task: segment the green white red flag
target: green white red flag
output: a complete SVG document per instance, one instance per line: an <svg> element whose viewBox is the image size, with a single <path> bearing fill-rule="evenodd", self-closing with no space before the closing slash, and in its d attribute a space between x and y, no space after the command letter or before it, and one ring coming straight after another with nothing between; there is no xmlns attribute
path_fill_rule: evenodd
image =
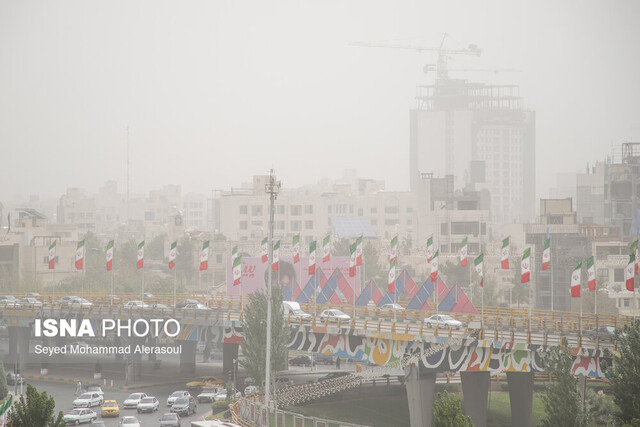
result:
<svg viewBox="0 0 640 427"><path fill-rule="evenodd" d="M203 271L208 269L209 249L209 240L205 241L203 244L200 255L200 262L199 271Z"/></svg>
<svg viewBox="0 0 640 427"><path fill-rule="evenodd" d="M137 250L137 261L136 265L137 269L139 269L143 268L144 258L144 248L145 242L144 240L139 243Z"/></svg>
<svg viewBox="0 0 640 427"><path fill-rule="evenodd" d="M625 279L626 287L628 291L634 292L634 278L635 274L634 273L635 269L634 264L635 266L635 254L631 253L630 256L629 261L625 269Z"/></svg>
<svg viewBox="0 0 640 427"><path fill-rule="evenodd" d="M581 279L581 273L582 261L579 261L574 269L572 273L571 280L571 297L580 297Z"/></svg>
<svg viewBox="0 0 640 427"><path fill-rule="evenodd" d="M467 237L464 237L461 243L461 245L459 253L460 263L462 267L466 267L468 260L468 248Z"/></svg>
<svg viewBox="0 0 640 427"><path fill-rule="evenodd" d="M634 265L634 275L638 274L639 267L638 240L636 240L631 244L630 253L634 255L635 262Z"/></svg>
<svg viewBox="0 0 640 427"><path fill-rule="evenodd" d="M264 237L262 241L261 246L261 257L262 263L266 263L268 260L268 237Z"/></svg>
<svg viewBox="0 0 640 427"><path fill-rule="evenodd" d="M355 241L354 243L350 245L350 257L349 272L349 276L351 277L355 277L356 263L357 265L356 256L356 252L357 244Z"/></svg>
<svg viewBox="0 0 640 427"><path fill-rule="evenodd" d="M330 235L327 235L323 240L323 262L326 262L330 261L331 254L330 253Z"/></svg>
<svg viewBox="0 0 640 427"><path fill-rule="evenodd" d="M502 242L501 255L501 267L504 271L509 269L509 255L510 257L509 248L509 243L510 237L506 237Z"/></svg>
<svg viewBox="0 0 640 427"><path fill-rule="evenodd" d="M596 287L596 277L594 261L594 257L592 256L587 259L587 269L588 283L589 291L595 291Z"/></svg>
<svg viewBox="0 0 640 427"><path fill-rule="evenodd" d="M77 270L82 270L83 268L83 264L85 248L85 243L84 239L77 243L77 247L75 257L75 266Z"/></svg>
<svg viewBox="0 0 640 427"><path fill-rule="evenodd" d="M388 292L393 293L395 293L396 270L396 260L394 259L391 263L390 265L388 277Z"/></svg>
<svg viewBox="0 0 640 427"><path fill-rule="evenodd" d="M392 238L390 245L391 248L389 262L390 260L390 264L396 261L398 253L398 237L397 235Z"/></svg>
<svg viewBox="0 0 640 427"><path fill-rule="evenodd" d="M434 253L434 252L433 236L432 236L428 238L427 243L426 252L427 258L427 262L430 263L433 257Z"/></svg>
<svg viewBox="0 0 640 427"><path fill-rule="evenodd" d="M169 254L169 264L168 264L170 271L175 265L175 261L177 257L177 241L175 241L171 243Z"/></svg>
<svg viewBox="0 0 640 427"><path fill-rule="evenodd" d="M481 279L480 285L483 287L483 253L480 253L478 257L475 258L474 262L474 266L477 273Z"/></svg>
<svg viewBox="0 0 640 427"><path fill-rule="evenodd" d="M107 246L106 249L106 267L107 271L111 271L113 266L114 245L114 240L110 240L112 241L109 241Z"/></svg>
<svg viewBox="0 0 640 427"><path fill-rule="evenodd" d="M242 258L238 251L238 247L234 245L232 252L232 262L233 284L235 286L240 285L241 281L242 271Z"/></svg>
<svg viewBox="0 0 640 427"><path fill-rule="evenodd" d="M362 258L363 254L363 236L361 235L356 241L356 265L358 266L362 266L363 264Z"/></svg>
<svg viewBox="0 0 640 427"><path fill-rule="evenodd" d="M313 275L315 274L316 262L316 242L315 240L311 242L310 241L309 250L309 258L308 273L309 275Z"/></svg>
<svg viewBox="0 0 640 427"><path fill-rule="evenodd" d="M55 268L56 254L56 241L54 240L52 244L49 246L48 251L48 268L51 270Z"/></svg>
<svg viewBox="0 0 640 427"><path fill-rule="evenodd" d="M544 241L544 247L542 255L542 270L548 270L550 266L551 259L550 254L550 238L545 238Z"/></svg>
<svg viewBox="0 0 640 427"><path fill-rule="evenodd" d="M273 250L272 271L276 273L279 269L280 246L280 240L278 240L274 245Z"/></svg>
<svg viewBox="0 0 640 427"><path fill-rule="evenodd" d="M300 236L301 235L297 234L293 236L293 240L292 244L293 248L293 262L294 264L299 262L300 260L300 246L299 239L300 241Z"/></svg>
<svg viewBox="0 0 640 427"><path fill-rule="evenodd" d="M439 252L440 251L436 250L430 262L431 271L430 274L430 279L433 283L437 278L438 274L438 262Z"/></svg>
<svg viewBox="0 0 640 427"><path fill-rule="evenodd" d="M521 283L528 283L530 280L530 248L526 248L523 252L523 254L521 262Z"/></svg>

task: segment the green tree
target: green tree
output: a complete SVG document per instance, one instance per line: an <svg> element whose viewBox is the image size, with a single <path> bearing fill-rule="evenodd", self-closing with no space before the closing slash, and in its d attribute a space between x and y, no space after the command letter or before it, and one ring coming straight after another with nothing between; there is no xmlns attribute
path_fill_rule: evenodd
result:
<svg viewBox="0 0 640 427"><path fill-rule="evenodd" d="M178 277L183 281L187 287L191 286L197 273L196 268L196 251L200 249L195 249L199 242L197 239L193 239L189 236L185 236L178 241L177 248L176 268Z"/></svg>
<svg viewBox="0 0 640 427"><path fill-rule="evenodd" d="M262 292L255 292L249 295L249 303L244 311L244 328L245 338L241 348L246 359L239 361L247 371L248 375L254 378L257 384L261 386L265 378L266 360L267 294ZM271 372L274 373L285 366L287 354L287 345L290 340L290 332L284 321L284 317L282 313L282 287L272 286L272 304L271 353Z"/></svg>
<svg viewBox="0 0 640 427"><path fill-rule="evenodd" d="M0 363L0 400L4 399L8 394L8 388L6 378L6 374L5 372L3 363Z"/></svg>
<svg viewBox="0 0 640 427"><path fill-rule="evenodd" d="M153 260L161 261L165 259L164 248L165 250L165 241L168 237L166 233L158 235L153 238L145 243L145 258Z"/></svg>
<svg viewBox="0 0 640 427"><path fill-rule="evenodd" d="M473 427L470 417L463 415L461 399L457 396L446 391L437 394L437 398L433 405L432 414L433 412L433 427Z"/></svg>
<svg viewBox="0 0 640 427"><path fill-rule="evenodd" d="M620 409L618 417L623 424L629 424L640 423L640 379L640 320L632 320L630 325L626 325L620 330L616 331L616 337L618 344L618 353L614 355L614 360L613 367L608 369L609 377L609 388L614 397L614 401Z"/></svg>
<svg viewBox="0 0 640 427"><path fill-rule="evenodd" d="M470 280L469 273L469 266L465 267L460 266L459 263L455 262L448 261L440 265L438 274L441 278L449 287L455 284L464 288L468 288L469 280Z"/></svg>
<svg viewBox="0 0 640 427"><path fill-rule="evenodd" d="M13 410L9 416L9 423L14 427L64 427L63 414L61 410L55 418L55 400L45 392L40 393L34 386L27 384L26 397L21 395L19 400L15 405Z"/></svg>
<svg viewBox="0 0 640 427"><path fill-rule="evenodd" d="M376 281L377 284L382 285L386 287L387 271L380 266L379 262L380 252L371 242L364 242L363 247L363 259L365 279L368 281L372 279Z"/></svg>
<svg viewBox="0 0 640 427"><path fill-rule="evenodd" d="M545 390L542 394L542 399L545 409L545 413L541 425L547 427L555 427L559 426L574 427L580 427L587 426L589 419L588 415L584 409L577 389L578 383L578 378L572 374L571 369L573 362L573 358L568 347L553 347L543 361L546 372L555 377L555 381L546 386Z"/></svg>

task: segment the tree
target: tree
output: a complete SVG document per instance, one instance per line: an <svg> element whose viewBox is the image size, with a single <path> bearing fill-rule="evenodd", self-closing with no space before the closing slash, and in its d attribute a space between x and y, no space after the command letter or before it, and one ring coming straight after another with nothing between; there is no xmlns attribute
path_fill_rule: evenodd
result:
<svg viewBox="0 0 640 427"><path fill-rule="evenodd" d="M447 261L439 266L439 271L438 273L442 280L450 286L456 284L461 287L468 288L469 280L469 266L465 267L460 266L459 263Z"/></svg>
<svg viewBox="0 0 640 427"><path fill-rule="evenodd" d="M561 347L553 347L546 356L543 363L547 373L555 377L555 381L546 386L545 390L542 394L542 399L545 410L545 414L542 420L541 426L554 427L561 426L572 427L582 427L588 425L588 415L584 409L577 389L578 383L578 378L572 374L571 370L573 363L573 358L570 351L565 344Z"/></svg>
<svg viewBox="0 0 640 427"><path fill-rule="evenodd" d="M365 242L363 246L363 261L365 278L367 281L371 279L375 280L377 284L381 284L386 286L387 272L386 267L383 271L379 264L380 251L370 242Z"/></svg>
<svg viewBox="0 0 640 427"><path fill-rule="evenodd" d="M432 414L433 412L433 427L474 427L470 417L463 415L461 400L458 396L449 393L446 391L437 394L437 398L433 405Z"/></svg>
<svg viewBox="0 0 640 427"><path fill-rule="evenodd" d="M608 369L610 390L614 397L614 401L620 409L618 417L623 424L629 424L640 423L640 382L640 320L632 320L631 325L626 325L620 330L616 330L616 337L618 344L618 353L614 355L614 360L613 367Z"/></svg>
<svg viewBox="0 0 640 427"><path fill-rule="evenodd" d="M178 241L177 248L177 257L176 262L177 276L183 278L187 287L191 285L196 275L196 250L197 239L193 239L189 236L185 236Z"/></svg>
<svg viewBox="0 0 640 427"><path fill-rule="evenodd" d="M0 362L0 400L4 399L8 394L8 388L6 378L6 374L4 369L4 365Z"/></svg>
<svg viewBox="0 0 640 427"><path fill-rule="evenodd" d="M166 233L164 233L154 237L149 241L145 243L145 258L153 260L161 261L165 259L164 250L165 241L168 237Z"/></svg>
<svg viewBox="0 0 640 427"><path fill-rule="evenodd" d="M20 396L19 400L15 405L13 410L9 416L9 423L14 427L31 427L35 426L50 427L64 427L63 415L61 410L54 419L55 411L55 400L45 392L39 393L34 386L27 384L26 397Z"/></svg>
<svg viewBox="0 0 640 427"><path fill-rule="evenodd" d="M241 350L247 359L239 361L247 371L248 375L254 378L260 387L265 379L266 359L267 296L265 292L255 292L249 295L249 303L244 312L244 328L245 338ZM271 371L274 373L285 366L287 355L287 346L290 340L290 334L282 313L282 288L278 286L272 286L272 301L271 318L272 322L271 335Z"/></svg>

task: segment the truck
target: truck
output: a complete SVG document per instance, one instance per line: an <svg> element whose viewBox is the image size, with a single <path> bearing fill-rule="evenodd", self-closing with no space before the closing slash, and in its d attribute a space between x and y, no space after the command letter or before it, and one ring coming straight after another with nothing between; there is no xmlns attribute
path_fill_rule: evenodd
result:
<svg viewBox="0 0 640 427"><path fill-rule="evenodd" d="M299 303L294 301L283 301L282 304L283 313L285 317L290 319L290 321L298 322L301 321L311 321L312 316L302 310Z"/></svg>

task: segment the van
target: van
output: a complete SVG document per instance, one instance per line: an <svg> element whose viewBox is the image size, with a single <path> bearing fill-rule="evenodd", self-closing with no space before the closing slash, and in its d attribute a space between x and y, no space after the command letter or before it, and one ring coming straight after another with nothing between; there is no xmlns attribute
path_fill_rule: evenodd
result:
<svg viewBox="0 0 640 427"><path fill-rule="evenodd" d="M308 321L313 317L309 314L302 311L299 303L294 301L283 301L282 305L283 311L284 316L292 321Z"/></svg>

